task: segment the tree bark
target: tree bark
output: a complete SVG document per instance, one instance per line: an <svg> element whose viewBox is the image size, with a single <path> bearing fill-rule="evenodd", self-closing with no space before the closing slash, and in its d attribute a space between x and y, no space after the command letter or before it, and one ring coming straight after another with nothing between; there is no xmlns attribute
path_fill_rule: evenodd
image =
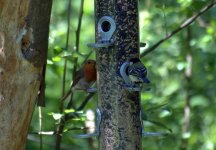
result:
<svg viewBox="0 0 216 150"><path fill-rule="evenodd" d="M100 127L100 150L141 150L141 140L140 103L140 96L139 92L129 91L122 86L124 82L120 75L119 71L122 64L130 57L135 54L139 57L139 36L138 13L138 4L137 0L95 0L96 18L96 41L98 42L100 39L100 34L98 30L98 22L101 17L105 16L109 16L115 20L116 26L116 30L113 35L114 45L109 47L103 48L99 48L96 50L96 54L98 74L97 86L98 90L99 106L102 116L102 121Z"/></svg>
<svg viewBox="0 0 216 150"><path fill-rule="evenodd" d="M36 97L37 97L41 79L41 74L44 63L45 64L48 41L49 18L52 1L50 0L45 1L33 6L33 1L25 0L0 0L0 149L9 150L24 149L28 131L28 127L30 123L35 104ZM28 41L31 46L27 47L28 58L25 52L21 50L23 47L23 40L30 30L33 37L29 36ZM30 22L26 22L27 16L31 16L33 20L35 16L45 19L44 22L37 22L42 20L40 19ZM39 14L33 13L32 7L41 12ZM39 39L45 39L45 41L39 41ZM44 8L45 3L48 7ZM39 33L43 32L43 34Z"/></svg>

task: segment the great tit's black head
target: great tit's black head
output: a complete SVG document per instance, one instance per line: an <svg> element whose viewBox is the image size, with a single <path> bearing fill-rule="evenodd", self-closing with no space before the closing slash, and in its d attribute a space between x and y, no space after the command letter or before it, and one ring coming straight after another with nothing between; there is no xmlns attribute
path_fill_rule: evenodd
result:
<svg viewBox="0 0 216 150"><path fill-rule="evenodd" d="M140 62L140 59L138 58L130 58L129 61L135 63Z"/></svg>

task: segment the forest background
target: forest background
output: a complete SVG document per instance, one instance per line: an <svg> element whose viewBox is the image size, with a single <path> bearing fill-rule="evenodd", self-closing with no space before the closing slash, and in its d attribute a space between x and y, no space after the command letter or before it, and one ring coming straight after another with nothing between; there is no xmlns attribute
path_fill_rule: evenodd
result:
<svg viewBox="0 0 216 150"><path fill-rule="evenodd" d="M200 16L193 23L172 36L169 40L164 40L160 46L148 53L144 53L159 41L177 29L187 20L192 16L196 15L199 11L211 1L209 0L162 0L158 1L154 0L139 0L139 9L140 41L147 43L146 47L140 49L140 53L144 55L141 60L148 69L148 77L152 83L150 91L142 92L141 97L142 108L145 112L144 121L145 131L165 132L170 134L166 137L152 137L142 138L143 149L154 150L175 150L179 149L200 150L216 150L216 120L215 116L216 96L216 49L216 11L215 6ZM96 138L90 139L82 139L74 138L74 135L86 132L81 128L87 128L86 124L89 114L93 116L97 105L97 95L94 95L83 108L82 110L72 109L69 110L65 109L68 99L61 103L60 101L63 93L69 90L73 77L73 72L74 68L80 68L83 62L88 58L95 59L95 51L87 46L88 43L94 43L95 37L94 0L81 1L83 0L65 1L54 0L50 25L49 46L46 73L46 107L41 109L35 108L30 128L26 149L39 149L40 145L40 136L34 134L40 130L39 120L40 120L39 114L42 114L42 131L56 131L61 115L61 109L65 113L74 112L77 116L66 122L63 137L61 143L63 149L86 150L93 149L97 149L98 143ZM43 135L43 149L48 150L55 147L55 136L51 135ZM87 93L74 93L73 104L75 109L82 105ZM78 62L76 66L74 65L76 61Z"/></svg>

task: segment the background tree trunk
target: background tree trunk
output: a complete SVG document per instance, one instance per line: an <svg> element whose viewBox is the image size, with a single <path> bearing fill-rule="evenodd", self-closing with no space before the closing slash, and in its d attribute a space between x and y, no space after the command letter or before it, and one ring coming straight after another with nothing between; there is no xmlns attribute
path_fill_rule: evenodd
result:
<svg viewBox="0 0 216 150"><path fill-rule="evenodd" d="M41 79L42 68L45 64L48 41L49 18L50 16L52 0L49 0L41 2L36 5L32 1L24 0L0 0L0 123L0 149L10 150L20 149L24 149L28 131L28 127L30 123ZM28 39L30 43L34 43L33 47L28 47L28 54L27 58L25 54L22 50L22 40L29 28L33 29L33 38ZM38 43L39 39L45 40ZM26 20L27 16L29 21L27 23ZM36 10L41 13L35 13ZM35 21L30 21L32 18ZM40 18L39 20L34 18Z"/></svg>
<svg viewBox="0 0 216 150"><path fill-rule="evenodd" d="M101 111L102 115L102 120L100 128L100 150L118 150L122 149L127 150L137 150L141 149L141 133L140 110L140 97L139 92L129 91L122 86L124 82L120 76L120 72L119 71L121 66L127 59L131 57L135 54L139 57L139 39L138 4L137 0L119 0L115 1L111 0L96 0L95 8L96 10L96 21L97 41L101 40L100 39L100 33L98 33L98 21L101 17L106 16L110 16L115 20L116 26L116 30L112 38L115 40L114 46L106 48L99 48L96 52L97 59L98 79L97 85L98 89L99 107Z"/></svg>

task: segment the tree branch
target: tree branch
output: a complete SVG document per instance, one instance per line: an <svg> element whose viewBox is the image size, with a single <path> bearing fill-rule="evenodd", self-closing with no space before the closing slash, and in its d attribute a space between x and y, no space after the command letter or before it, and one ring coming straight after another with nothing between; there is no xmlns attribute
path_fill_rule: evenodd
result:
<svg viewBox="0 0 216 150"><path fill-rule="evenodd" d="M89 101L94 95L96 93L92 93L88 94L88 95L84 100L82 103L76 110L79 111L83 109Z"/></svg>
<svg viewBox="0 0 216 150"><path fill-rule="evenodd" d="M41 133L42 129L42 112L41 107L38 107L38 111L39 115L38 114L39 118L39 130ZM44 149L42 148L43 146L43 137L41 134L39 138L40 138L40 150Z"/></svg>
<svg viewBox="0 0 216 150"><path fill-rule="evenodd" d="M62 135L64 128L64 118L61 118L60 123L60 125L58 125L56 133L56 137L55 148L56 150L60 150L61 148ZM68 3L68 8L67 13L68 11L67 22L67 30L66 45L66 49L68 49L69 38L70 32L70 22L71 6L71 0L69 0ZM67 64L67 57L65 57L64 62L64 68L62 88L62 96L64 96L65 92L65 82L66 78ZM61 99L60 101L60 112L63 113L64 109L64 103Z"/></svg>
<svg viewBox="0 0 216 150"><path fill-rule="evenodd" d="M79 17L78 22L78 24L76 32L76 46L75 44L76 48L76 52L80 51L79 50L79 46L80 36L80 32L82 21L83 14L84 0L81 0L80 9Z"/></svg>
<svg viewBox="0 0 216 150"><path fill-rule="evenodd" d="M84 0L81 0L80 9L79 17L78 20L78 24L76 32L76 44L75 42L76 49L76 53L80 52L79 51L79 47L80 35L80 31L82 22L83 14ZM76 57L74 63L73 76L73 80L77 69L77 67L78 60ZM71 92L71 95L69 103L68 102L67 108L68 108L72 107L73 103L73 92Z"/></svg>
<svg viewBox="0 0 216 150"><path fill-rule="evenodd" d="M68 4L68 8L67 13L68 11L67 20L67 31L66 40L66 44L65 46L68 51L69 44L70 28L71 8L71 0L69 0ZM63 74L62 89L62 96L66 95L65 94L65 83L66 79L67 67L67 57L65 57L64 60L64 70ZM64 106L63 102L64 101L60 100L60 112L63 112Z"/></svg>
<svg viewBox="0 0 216 150"><path fill-rule="evenodd" d="M140 55L140 57L143 57L149 53L153 51L160 45L164 42L169 39L174 35L178 33L178 32L182 30L188 26L192 23L200 16L206 12L216 4L216 0L214 0L209 4L207 5L203 8L195 15L191 17L182 23L179 27L179 28L176 29L168 35L159 41L151 47L149 48Z"/></svg>
<svg viewBox="0 0 216 150"><path fill-rule="evenodd" d="M31 132L27 135L39 135L52 136L56 135L56 132L54 131L35 131ZM67 131L82 130L88 130L91 128L85 127L75 127L73 128L68 128Z"/></svg>

